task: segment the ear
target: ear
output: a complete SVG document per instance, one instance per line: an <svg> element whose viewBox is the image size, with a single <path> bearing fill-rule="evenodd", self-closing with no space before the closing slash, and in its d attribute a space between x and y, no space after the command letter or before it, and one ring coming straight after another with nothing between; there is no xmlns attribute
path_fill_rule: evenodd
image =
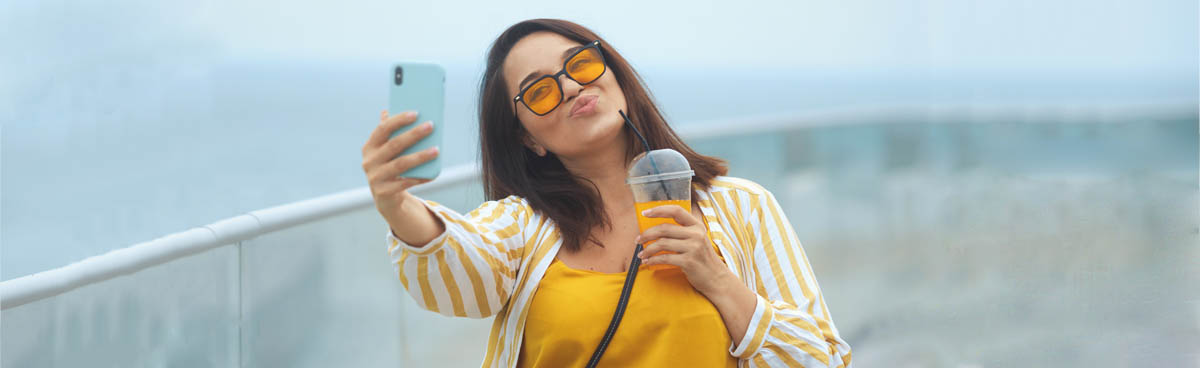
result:
<svg viewBox="0 0 1200 368"><path fill-rule="evenodd" d="M523 144L532 151L539 156L543 158L546 154L546 151L544 147L537 143L532 137L532 136L527 133L523 137Z"/></svg>

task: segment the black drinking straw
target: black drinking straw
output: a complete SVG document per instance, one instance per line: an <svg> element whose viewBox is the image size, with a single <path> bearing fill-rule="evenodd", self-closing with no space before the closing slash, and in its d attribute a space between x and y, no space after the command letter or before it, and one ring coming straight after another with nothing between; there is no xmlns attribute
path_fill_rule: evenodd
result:
<svg viewBox="0 0 1200 368"><path fill-rule="evenodd" d="M647 154L646 158L649 159L655 174L662 174L655 161L649 153L651 149L648 142L623 111L618 110L619 113L623 118L625 122L634 133L641 141ZM665 184L660 181L660 185L664 195L668 192Z"/></svg>
<svg viewBox="0 0 1200 368"><path fill-rule="evenodd" d="M625 122L640 140L643 144L645 151L647 152L652 151L647 141L640 133L632 123L631 121L623 111L618 110L619 114L621 115ZM657 172L657 168L655 164L655 169Z"/></svg>

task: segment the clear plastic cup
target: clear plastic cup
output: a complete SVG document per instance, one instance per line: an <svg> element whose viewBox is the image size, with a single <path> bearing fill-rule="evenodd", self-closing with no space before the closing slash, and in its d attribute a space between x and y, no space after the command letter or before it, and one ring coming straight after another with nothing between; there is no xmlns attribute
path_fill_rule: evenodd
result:
<svg viewBox="0 0 1200 368"><path fill-rule="evenodd" d="M644 210L665 205L676 205L691 213L691 179L694 173L685 157L677 151L670 149L660 149L643 153L634 158L629 170L626 182L630 186L634 196L640 233L654 226L665 223L677 224L673 218L648 218L642 215ZM643 244L647 247L652 241Z"/></svg>

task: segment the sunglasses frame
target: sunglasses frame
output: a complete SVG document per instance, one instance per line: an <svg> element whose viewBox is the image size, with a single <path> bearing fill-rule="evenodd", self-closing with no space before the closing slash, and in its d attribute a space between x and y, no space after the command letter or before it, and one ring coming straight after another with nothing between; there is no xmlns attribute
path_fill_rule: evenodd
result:
<svg viewBox="0 0 1200 368"><path fill-rule="evenodd" d="M557 73L551 74L545 74L535 79L517 93L513 100L514 104L518 102L525 105L528 110L538 116L543 116L548 114L562 105L564 93L562 89L562 85L558 80L559 75L566 75L568 79L572 80L581 85L586 85L596 81L607 72L607 66L603 50L600 46L600 40L594 40L589 44L581 48L563 60L563 66ZM559 90L560 100L554 107L544 113L539 114L535 111L526 103L522 97L527 90L535 85L544 78L551 78ZM590 82L586 83L582 83L572 77L566 70L567 64L575 57L591 48L595 48L599 55L601 64L604 66L604 70L594 79Z"/></svg>

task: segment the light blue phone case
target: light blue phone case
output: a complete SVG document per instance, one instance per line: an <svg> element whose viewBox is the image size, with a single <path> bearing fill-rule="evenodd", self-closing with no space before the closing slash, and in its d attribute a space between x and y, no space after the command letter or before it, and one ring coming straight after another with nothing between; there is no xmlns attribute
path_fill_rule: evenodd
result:
<svg viewBox="0 0 1200 368"><path fill-rule="evenodd" d="M394 137L417 126L426 121L433 121L434 128L430 135L420 140L400 154L404 155L423 150L437 145L441 149L443 123L445 73L443 68L436 64L416 62L398 62L391 67L392 74L388 112L389 116L415 110L418 114L416 121L393 132L388 138ZM439 156L399 175L403 177L433 179L440 174L441 165Z"/></svg>

